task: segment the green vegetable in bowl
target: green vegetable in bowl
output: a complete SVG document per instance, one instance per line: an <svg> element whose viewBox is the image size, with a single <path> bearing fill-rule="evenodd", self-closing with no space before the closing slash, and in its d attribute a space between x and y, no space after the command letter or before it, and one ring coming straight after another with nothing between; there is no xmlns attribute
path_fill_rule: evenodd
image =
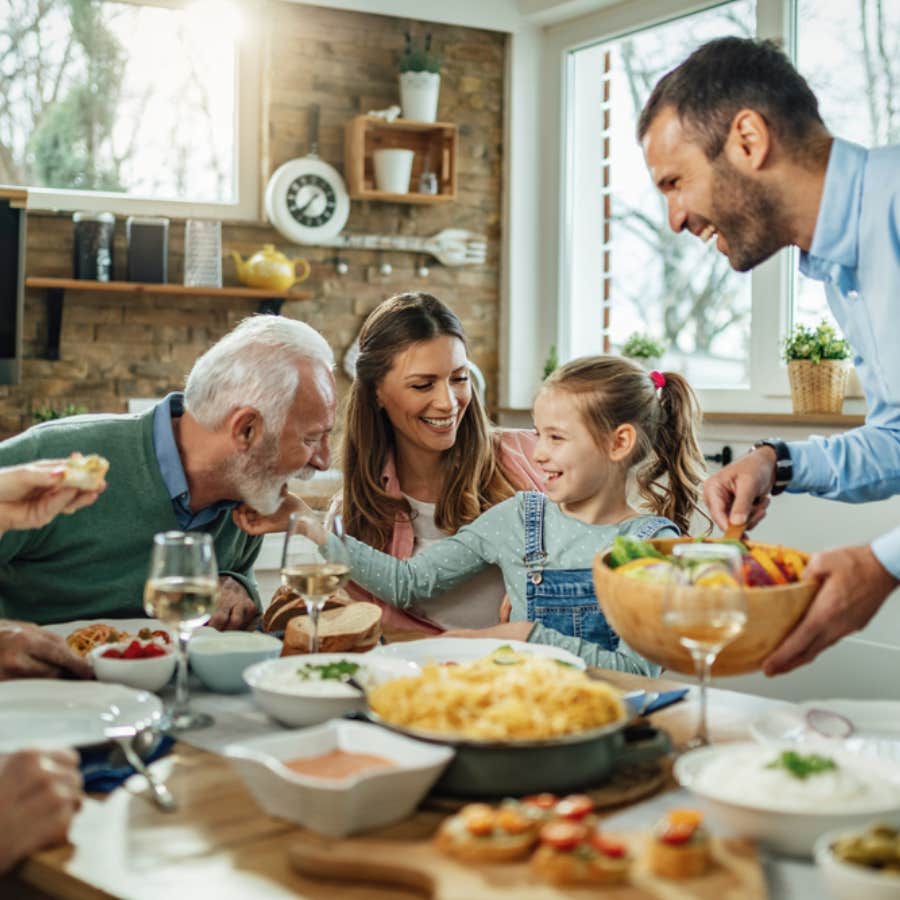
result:
<svg viewBox="0 0 900 900"><path fill-rule="evenodd" d="M297 669L297 674L303 681L314 680L344 680L356 674L360 667L358 664L345 659L322 664L305 664Z"/></svg>
<svg viewBox="0 0 900 900"><path fill-rule="evenodd" d="M801 780L829 771L837 770L838 766L833 759L816 754L801 754L792 750L783 751L775 760L773 760L766 768L783 768L791 775Z"/></svg>
<svg viewBox="0 0 900 900"><path fill-rule="evenodd" d="M645 541L626 535L619 535L614 538L613 544L608 558L610 567L615 568L631 560L648 557L665 560L670 559L656 549L653 545Z"/></svg>

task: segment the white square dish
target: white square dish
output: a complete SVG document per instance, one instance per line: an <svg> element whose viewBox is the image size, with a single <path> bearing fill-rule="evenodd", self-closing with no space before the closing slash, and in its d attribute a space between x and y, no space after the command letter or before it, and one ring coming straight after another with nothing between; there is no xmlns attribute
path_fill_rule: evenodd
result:
<svg viewBox="0 0 900 900"><path fill-rule="evenodd" d="M413 740L368 723L340 720L332 720L320 726L246 741L228 746L225 752L231 764L266 812L304 826L329 837L343 837L402 820L410 816L455 755L452 748ZM382 756L392 763L392 767L375 769L340 779L314 777L293 771L284 765L286 761L322 755L336 749Z"/></svg>

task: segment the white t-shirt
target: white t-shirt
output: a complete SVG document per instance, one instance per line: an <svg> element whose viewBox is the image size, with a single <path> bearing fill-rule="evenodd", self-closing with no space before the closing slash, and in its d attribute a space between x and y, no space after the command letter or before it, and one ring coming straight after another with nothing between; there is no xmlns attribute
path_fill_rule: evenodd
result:
<svg viewBox="0 0 900 900"><path fill-rule="evenodd" d="M435 622L446 629L488 627L499 623L499 609L506 590L501 571L497 566L490 566L472 578L429 600L413 605L412 611ZM432 544L448 536L449 532L440 531L434 523L435 504L424 502L404 494L414 513L412 524L415 538L413 557Z"/></svg>

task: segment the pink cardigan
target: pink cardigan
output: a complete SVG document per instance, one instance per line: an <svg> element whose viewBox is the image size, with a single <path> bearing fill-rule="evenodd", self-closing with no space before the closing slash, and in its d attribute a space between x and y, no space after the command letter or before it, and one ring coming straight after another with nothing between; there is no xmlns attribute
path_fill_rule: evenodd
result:
<svg viewBox="0 0 900 900"><path fill-rule="evenodd" d="M531 458L537 439L533 432L524 430L502 429L495 433L499 435L501 463L517 490L543 490L543 479L541 471L533 462ZM365 600L376 603L383 608L382 627L398 631L417 631L429 635L438 635L445 629L428 619L394 607L379 600L352 582L346 588L355 600ZM414 545L414 529L407 515L398 515L395 521L391 544L388 552L397 559L407 559L412 556ZM386 461L382 474L382 483L386 492L392 496L399 497L403 494L398 480L393 454Z"/></svg>

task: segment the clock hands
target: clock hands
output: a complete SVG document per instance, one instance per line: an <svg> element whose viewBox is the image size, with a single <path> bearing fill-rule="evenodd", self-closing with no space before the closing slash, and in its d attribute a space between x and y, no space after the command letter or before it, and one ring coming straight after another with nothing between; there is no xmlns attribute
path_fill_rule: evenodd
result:
<svg viewBox="0 0 900 900"><path fill-rule="evenodd" d="M312 197L297 211L301 216L305 214L307 210L319 196L318 192L314 191Z"/></svg>

